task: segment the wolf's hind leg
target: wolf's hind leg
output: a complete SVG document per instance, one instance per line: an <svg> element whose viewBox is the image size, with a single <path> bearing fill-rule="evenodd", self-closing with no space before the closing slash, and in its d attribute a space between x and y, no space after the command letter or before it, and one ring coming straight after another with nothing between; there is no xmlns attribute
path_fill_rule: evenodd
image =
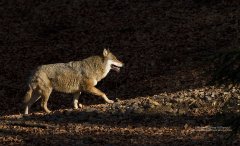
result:
<svg viewBox="0 0 240 146"><path fill-rule="evenodd" d="M33 103L34 103L39 99L41 98L41 94L40 96L39 91L33 90L32 95L30 99L26 104L25 102L25 110L24 114L28 114L31 107Z"/></svg>
<svg viewBox="0 0 240 146"><path fill-rule="evenodd" d="M52 112L48 109L47 104L49 97L52 91L52 89L46 89L42 91L42 98L41 107L43 108L45 112L49 113Z"/></svg>
<svg viewBox="0 0 240 146"><path fill-rule="evenodd" d="M75 93L73 99L73 103L74 109L78 109L79 107L82 108L82 104L79 104L78 106L79 100L78 102L79 98L80 94L81 96L81 92L77 92L79 93Z"/></svg>

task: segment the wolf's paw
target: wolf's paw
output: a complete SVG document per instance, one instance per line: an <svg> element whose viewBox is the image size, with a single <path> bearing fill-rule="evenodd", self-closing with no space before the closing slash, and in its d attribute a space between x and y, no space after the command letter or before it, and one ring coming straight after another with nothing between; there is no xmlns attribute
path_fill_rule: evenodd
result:
<svg viewBox="0 0 240 146"><path fill-rule="evenodd" d="M83 105L79 103L80 104L76 105L78 104L74 105L74 109L77 110L78 109L82 109L83 107Z"/></svg>
<svg viewBox="0 0 240 146"><path fill-rule="evenodd" d="M106 102L111 104L115 102L112 100L107 100Z"/></svg>
<svg viewBox="0 0 240 146"><path fill-rule="evenodd" d="M52 111L49 110L45 112L48 114L52 112Z"/></svg>
<svg viewBox="0 0 240 146"><path fill-rule="evenodd" d="M45 112L48 114L52 112L51 110L47 109L45 109Z"/></svg>
<svg viewBox="0 0 240 146"><path fill-rule="evenodd" d="M83 105L79 103L79 108L83 108Z"/></svg>

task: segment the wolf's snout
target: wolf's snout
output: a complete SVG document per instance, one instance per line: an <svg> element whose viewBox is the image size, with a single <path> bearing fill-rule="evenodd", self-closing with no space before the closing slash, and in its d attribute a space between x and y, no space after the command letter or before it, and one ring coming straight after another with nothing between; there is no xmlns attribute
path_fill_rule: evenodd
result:
<svg viewBox="0 0 240 146"><path fill-rule="evenodd" d="M120 61L117 61L119 62L115 65L119 67L123 67L124 65L125 64Z"/></svg>
<svg viewBox="0 0 240 146"><path fill-rule="evenodd" d="M116 72L120 72L120 67L113 64L111 65L111 69L115 70Z"/></svg>

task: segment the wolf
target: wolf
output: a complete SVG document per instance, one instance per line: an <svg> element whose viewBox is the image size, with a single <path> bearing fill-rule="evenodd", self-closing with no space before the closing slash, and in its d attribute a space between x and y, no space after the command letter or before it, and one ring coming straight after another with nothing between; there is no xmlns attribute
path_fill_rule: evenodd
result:
<svg viewBox="0 0 240 146"><path fill-rule="evenodd" d="M44 65L39 66L34 72L32 76L30 77L30 81L28 85L29 89L24 97L24 101L25 109L24 114L28 114L31 107L37 100L41 98L41 106L45 112L49 113L52 112L48 109L47 104L50 95L53 90L66 93L73 93L73 106L75 110L82 106L78 101L81 92L85 92L93 94L102 98L108 103L112 103L115 101L108 99L105 93L104 93L95 87L99 81L106 77L110 70L114 70L118 72L121 70L119 69L125 65L115 57L116 56L111 53L109 49L104 49L102 55L94 56L89 57L80 61L73 61L66 63L60 63Z"/></svg>

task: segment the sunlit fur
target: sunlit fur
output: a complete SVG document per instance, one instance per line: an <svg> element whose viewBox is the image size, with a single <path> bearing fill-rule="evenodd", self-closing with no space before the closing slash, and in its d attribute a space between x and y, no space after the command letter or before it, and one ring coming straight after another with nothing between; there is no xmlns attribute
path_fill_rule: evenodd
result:
<svg viewBox="0 0 240 146"><path fill-rule="evenodd" d="M24 100L25 106L25 114L28 114L31 105L39 99L42 98L41 106L45 111L49 113L50 111L47 106L47 103L52 90L56 90L60 92L69 93L74 94L73 105L75 109L82 105L78 104L78 99L82 91L83 92L88 92L101 97L108 103L113 103L113 101L108 99L106 95L101 91L94 86L102 79L108 74L111 69L111 65L114 64L115 66L122 67L123 63L118 60L109 50L104 49L103 55L97 56L93 56L85 59L81 61L74 61L67 63L62 63L43 65L38 67L33 75L30 80L29 89L25 96Z"/></svg>

